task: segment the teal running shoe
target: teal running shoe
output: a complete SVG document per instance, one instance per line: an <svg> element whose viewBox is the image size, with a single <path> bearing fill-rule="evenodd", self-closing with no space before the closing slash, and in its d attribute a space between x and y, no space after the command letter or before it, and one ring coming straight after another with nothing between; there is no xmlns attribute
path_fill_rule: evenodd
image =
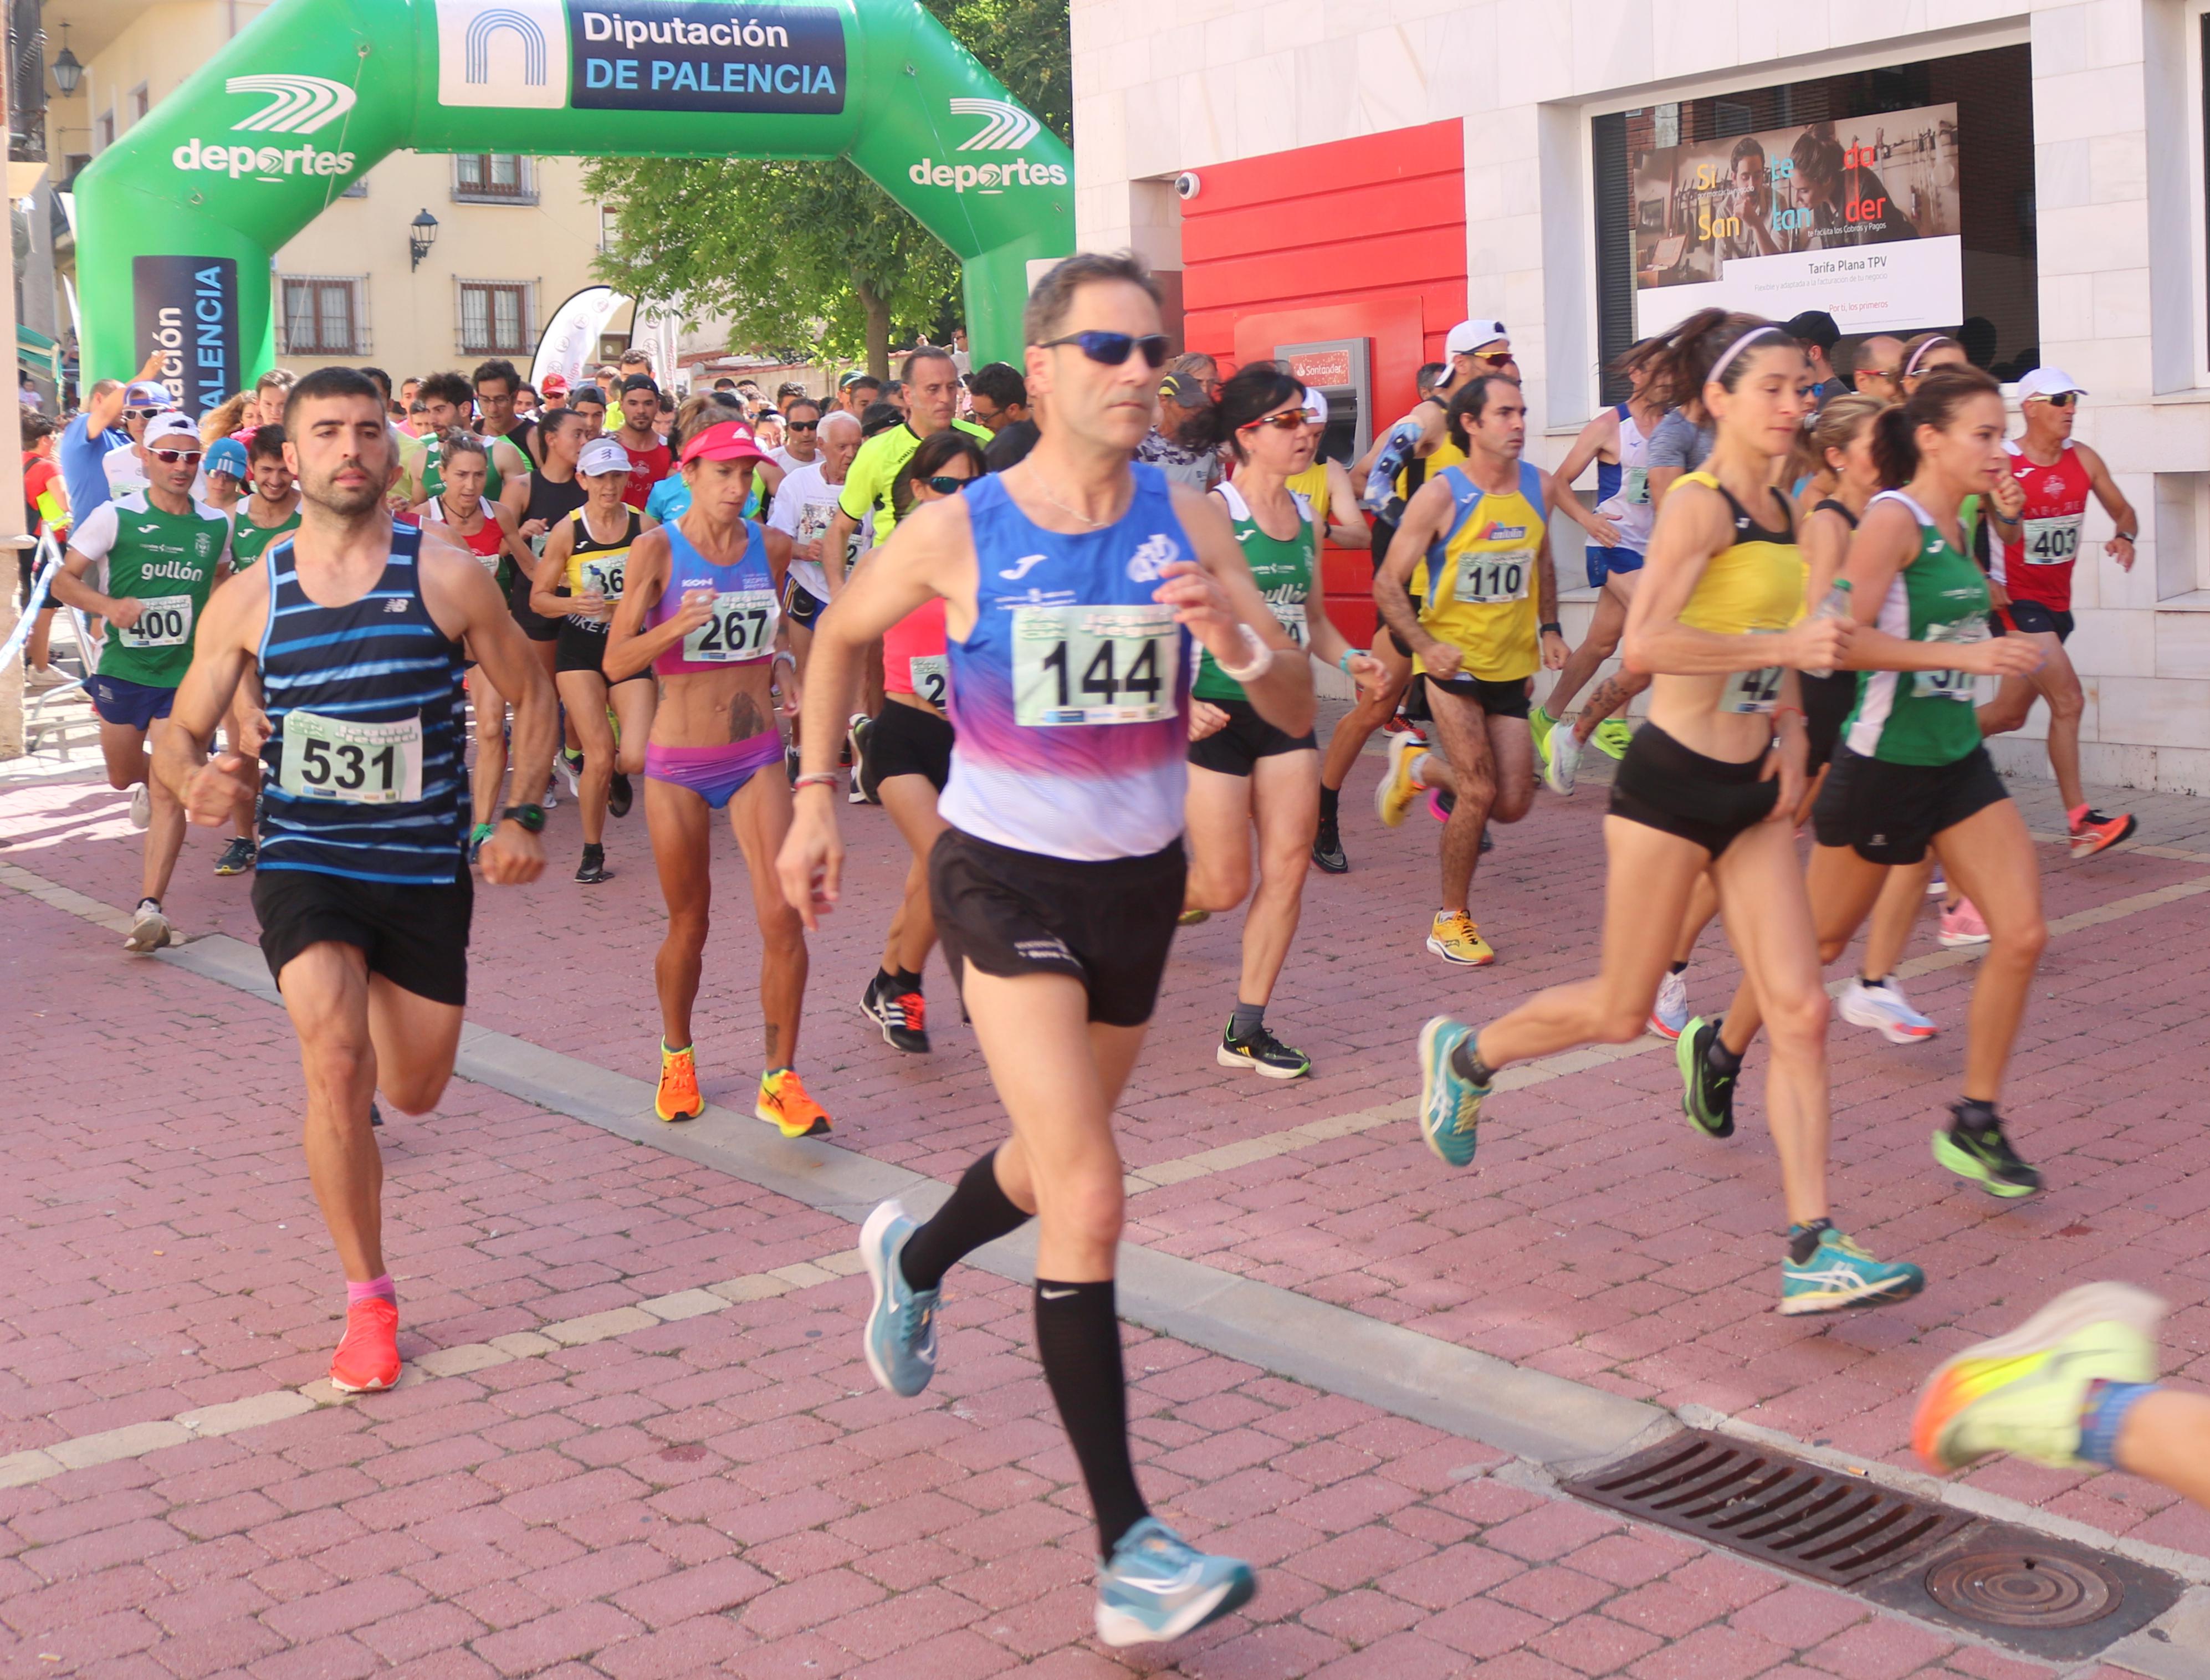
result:
<svg viewBox="0 0 2210 1680"><path fill-rule="evenodd" d="M1724 1017L1706 1022L1700 1018L1689 1020L1676 1039L1676 1066L1684 1083L1683 1113L1707 1136L1723 1139L1734 1134L1732 1103L1737 1075L1720 1074L1709 1067L1707 1052L1717 1038Z"/></svg>
<svg viewBox="0 0 2210 1680"><path fill-rule="evenodd" d="M1471 1084L1450 1065L1452 1051L1472 1036L1473 1030L1447 1017L1432 1018L1422 1028L1417 1045L1422 1082L1418 1120L1422 1135L1431 1151L1447 1163L1460 1168L1470 1163L1476 1150L1479 1110L1490 1089Z"/></svg>
<svg viewBox="0 0 2210 1680"><path fill-rule="evenodd" d="M1781 1314L1790 1315L1828 1312L1852 1307L1881 1304L1916 1296L1924 1286L1923 1272L1913 1264L1880 1262L1841 1232L1828 1228L1820 1232L1818 1245L1803 1263L1784 1260Z"/></svg>
<svg viewBox="0 0 2210 1680"><path fill-rule="evenodd" d="M920 1394L933 1375L937 1356L936 1316L941 1291L914 1290L905 1280L899 1262L903 1248L917 1225L895 1200L880 1204L869 1216L860 1236L859 1251L873 1287L873 1302L863 1335L864 1349L869 1368L882 1387L906 1398Z"/></svg>
<svg viewBox="0 0 2210 1680"><path fill-rule="evenodd" d="M1117 1647L1174 1640L1234 1611L1253 1597L1257 1579L1248 1564L1238 1559L1202 1554L1155 1518L1145 1517L1126 1533L1100 1569L1096 1617L1098 1637L1108 1646Z"/></svg>

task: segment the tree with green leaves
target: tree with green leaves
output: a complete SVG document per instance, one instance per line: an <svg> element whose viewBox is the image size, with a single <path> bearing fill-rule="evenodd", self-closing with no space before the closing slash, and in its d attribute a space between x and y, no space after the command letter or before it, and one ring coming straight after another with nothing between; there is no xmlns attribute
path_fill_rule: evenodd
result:
<svg viewBox="0 0 2210 1680"><path fill-rule="evenodd" d="M930 329L957 310L961 267L952 253L848 160L790 161L625 158L593 160L585 175L586 190L615 211L616 241L595 264L600 279L633 296L678 299L693 317L730 320L734 346L771 347L834 360L861 360L877 377L886 377L893 338ZM1063 140L1071 138L1072 96L1067 0L922 0L954 37Z"/></svg>

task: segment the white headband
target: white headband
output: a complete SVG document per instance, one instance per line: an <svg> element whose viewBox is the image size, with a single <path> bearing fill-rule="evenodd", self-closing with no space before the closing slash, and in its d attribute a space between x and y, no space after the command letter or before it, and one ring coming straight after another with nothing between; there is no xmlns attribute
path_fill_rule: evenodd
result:
<svg viewBox="0 0 2210 1680"><path fill-rule="evenodd" d="M1956 341L1946 335L1937 335L1931 337L1914 353L1902 370L1902 377L1908 377L1917 370L1918 362L1930 352L1944 345L1955 346Z"/></svg>
<svg viewBox="0 0 2210 1680"><path fill-rule="evenodd" d="M1780 334L1779 327L1767 324L1752 329L1740 335L1722 355L1706 376L1706 384L1718 382L1726 367L1754 341L1767 334Z"/></svg>

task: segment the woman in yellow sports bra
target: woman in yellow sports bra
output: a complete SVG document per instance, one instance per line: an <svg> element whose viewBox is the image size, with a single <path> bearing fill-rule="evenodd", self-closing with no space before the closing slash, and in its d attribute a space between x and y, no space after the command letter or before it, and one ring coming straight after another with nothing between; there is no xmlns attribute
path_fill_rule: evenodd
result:
<svg viewBox="0 0 2210 1680"><path fill-rule="evenodd" d="M1727 931L1774 1032L1767 1103L1790 1226L1782 1270L1780 1311L1796 1314L1901 1298L1923 1286L1917 1267L1878 1262L1832 1226L1824 1181L1830 1121L1825 996L1815 934L1790 821L1804 788L1806 735L1796 673L1843 664L1852 626L1803 613L1803 571L1787 504L1772 483L1811 407L1810 378L1802 347L1767 321L1707 309L1676 328L1652 374L1669 405L1698 396L1717 421L1717 442L1705 469L1677 480L1661 507L1624 637L1628 668L1653 674L1649 718L1622 758L1604 826L1609 864L1602 969L1594 979L1545 990L1480 1031L1439 1016L1421 1033L1422 1129L1432 1149L1455 1165L1470 1161L1480 1109L1498 1068L1592 1042L1627 1042L1642 1032L1694 888L1707 869L1717 885ZM1691 1084L1688 1118L1710 1136L1730 1135L1732 1069ZM1677 1042L1683 1068L1716 1044L1716 1024L1692 1021Z"/></svg>

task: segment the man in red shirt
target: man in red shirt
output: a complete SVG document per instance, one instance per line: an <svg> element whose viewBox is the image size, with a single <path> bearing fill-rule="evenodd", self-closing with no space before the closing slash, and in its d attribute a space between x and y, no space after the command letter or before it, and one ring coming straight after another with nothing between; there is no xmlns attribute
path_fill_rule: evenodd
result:
<svg viewBox="0 0 2210 1680"><path fill-rule="evenodd" d="M660 391L651 377L635 373L621 382L619 395L621 425L613 435L629 455L631 471L623 501L643 511L653 486L669 474L673 467L672 451L654 427L659 414Z"/></svg>
<svg viewBox="0 0 2210 1680"><path fill-rule="evenodd" d="M69 522L65 487L53 458L56 428L51 420L24 409L19 414L23 446L22 468L27 528L34 533L49 529L57 545L67 544ZM50 634L55 608L51 595L37 616L24 649L27 688L34 691L59 686L69 679L51 664ZM18 550L19 585L26 605L38 561L37 550Z"/></svg>
<svg viewBox="0 0 2210 1680"><path fill-rule="evenodd" d="M2062 644L2073 631L2072 585L2088 499L2098 501L2116 527L2103 547L2125 571L2132 570L2138 518L2095 450L2071 439L2078 399L2087 393L2060 369L2043 366L2026 373L2018 384L2025 432L2005 445L2009 468L2024 494L2015 518L1995 508L1991 535L2000 546L1992 577L2007 598L1998 609L2003 632L2036 642L2044 652L2044 664L2031 678L2008 678L1979 716L1984 735L2006 732L2023 726L2037 694L2050 703L2046 749L2068 813L2071 855L2086 857L2131 837L2138 824L2130 814L2107 815L2087 806L2079 763L2084 692Z"/></svg>

